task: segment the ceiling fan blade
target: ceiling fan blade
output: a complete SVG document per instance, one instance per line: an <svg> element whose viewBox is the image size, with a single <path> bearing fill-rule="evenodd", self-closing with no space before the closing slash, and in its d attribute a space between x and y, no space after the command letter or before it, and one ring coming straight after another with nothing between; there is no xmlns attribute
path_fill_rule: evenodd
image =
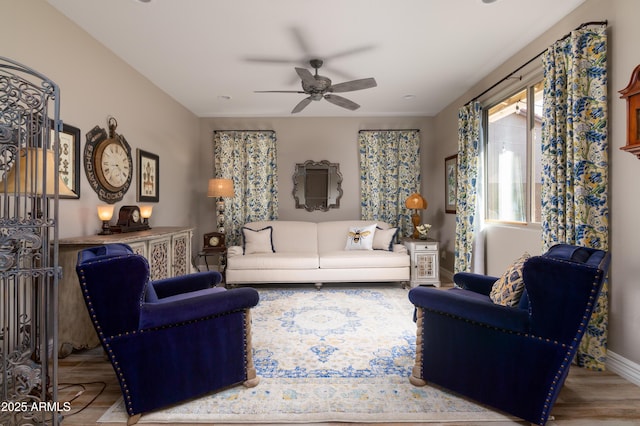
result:
<svg viewBox="0 0 640 426"><path fill-rule="evenodd" d="M254 91L254 93L289 93L304 94L307 92L301 91L296 91L278 90L274 90L272 91Z"/></svg>
<svg viewBox="0 0 640 426"><path fill-rule="evenodd" d="M326 100L336 105L353 111L359 108L361 106L356 103L350 100L340 96L328 94L324 96Z"/></svg>
<svg viewBox="0 0 640 426"><path fill-rule="evenodd" d="M377 84L374 78L366 78L364 79L354 80L337 84L330 86L329 92L340 93L361 90L376 87Z"/></svg>
<svg viewBox="0 0 640 426"><path fill-rule="evenodd" d="M311 101L312 100L311 97L306 97L308 98L305 98L297 104L291 112L293 114L297 113L303 110Z"/></svg>
<svg viewBox="0 0 640 426"><path fill-rule="evenodd" d="M376 46L372 45L364 45L366 46L357 47L345 50L345 51L335 53L335 54L323 57L327 60L339 58L363 52L365 52L374 48Z"/></svg>
<svg viewBox="0 0 640 426"><path fill-rule="evenodd" d="M317 82L313 75L308 69L304 68L300 68L296 67L295 69L297 73L304 83L308 86L314 87L317 83Z"/></svg>
<svg viewBox="0 0 640 426"><path fill-rule="evenodd" d="M310 47L306 40L304 35L299 27L291 27L290 29L292 33L293 38L304 55L308 56L312 56ZM308 59L307 62L308 64Z"/></svg>
<svg viewBox="0 0 640 426"><path fill-rule="evenodd" d="M248 62L264 63L277 64L296 64L298 63L303 64L303 61L299 61L295 59L285 58L279 58L257 57L244 57L244 60Z"/></svg>

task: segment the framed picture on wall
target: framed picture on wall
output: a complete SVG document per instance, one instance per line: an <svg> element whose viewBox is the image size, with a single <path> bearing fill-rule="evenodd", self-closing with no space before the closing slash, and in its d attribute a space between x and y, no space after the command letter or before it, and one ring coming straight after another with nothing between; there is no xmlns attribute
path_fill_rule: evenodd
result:
<svg viewBox="0 0 640 426"><path fill-rule="evenodd" d="M457 154L445 158L445 213L456 213L457 195Z"/></svg>
<svg viewBox="0 0 640 426"><path fill-rule="evenodd" d="M76 199L80 198L80 129L64 123L62 130L59 134L60 143L59 150L59 176L62 181L75 195L60 195L59 198L67 198ZM50 129L52 141L55 134L54 129ZM53 120L51 122L53 127Z"/></svg>
<svg viewBox="0 0 640 426"><path fill-rule="evenodd" d="M159 156L139 149L137 149L137 202L159 202Z"/></svg>

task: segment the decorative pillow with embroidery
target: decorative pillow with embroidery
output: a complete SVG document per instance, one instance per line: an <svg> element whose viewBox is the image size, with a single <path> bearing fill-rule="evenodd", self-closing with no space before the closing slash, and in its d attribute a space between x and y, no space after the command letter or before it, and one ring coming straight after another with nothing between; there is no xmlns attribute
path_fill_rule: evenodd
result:
<svg viewBox="0 0 640 426"><path fill-rule="evenodd" d="M513 262L501 277L493 285L490 294L490 299L495 303L500 305L513 307L518 306L519 302L524 290L523 271L523 265L530 256L526 251L520 258Z"/></svg>
<svg viewBox="0 0 640 426"><path fill-rule="evenodd" d="M243 250L244 254L263 253L270 253L275 252L272 241L272 231L273 229L270 225L264 228L259 230L250 229L252 228L242 227L241 229L243 237Z"/></svg>
<svg viewBox="0 0 640 426"><path fill-rule="evenodd" d="M376 223L368 226L358 226L350 227L347 236L347 242L344 250L373 250L373 246L374 236L376 232Z"/></svg>
<svg viewBox="0 0 640 426"><path fill-rule="evenodd" d="M393 251L393 244L395 240L396 235L398 231L398 228L391 228L384 230L380 228L377 228L374 235L373 244L373 250L382 250Z"/></svg>

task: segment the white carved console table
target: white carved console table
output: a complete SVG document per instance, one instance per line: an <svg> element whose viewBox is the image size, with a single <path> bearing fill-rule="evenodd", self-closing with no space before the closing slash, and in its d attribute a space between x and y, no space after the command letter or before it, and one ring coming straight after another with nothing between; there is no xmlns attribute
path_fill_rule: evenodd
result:
<svg viewBox="0 0 640 426"><path fill-rule="evenodd" d="M193 229L184 227L157 227L149 230L108 235L96 235L81 237L64 238L59 240L59 263L63 269L63 276L59 284L59 329L60 358L68 355L72 349L92 348L100 344L89 317L80 289L79 283L75 270L78 252L86 248L112 243L124 243L130 245L134 251L148 259L150 268L151 280L183 275L191 272L191 242Z"/></svg>

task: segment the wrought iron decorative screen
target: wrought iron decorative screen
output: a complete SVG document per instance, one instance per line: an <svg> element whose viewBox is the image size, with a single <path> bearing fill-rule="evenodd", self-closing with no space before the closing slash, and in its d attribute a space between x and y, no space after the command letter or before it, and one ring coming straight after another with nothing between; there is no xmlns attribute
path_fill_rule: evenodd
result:
<svg viewBox="0 0 640 426"><path fill-rule="evenodd" d="M0 425L58 424L60 420L60 408L57 402L57 287L61 272L58 263L57 229L59 181L58 176L58 134L62 124L59 117L59 87L49 79L35 71L9 59L0 57L0 288L0 404Z"/></svg>

